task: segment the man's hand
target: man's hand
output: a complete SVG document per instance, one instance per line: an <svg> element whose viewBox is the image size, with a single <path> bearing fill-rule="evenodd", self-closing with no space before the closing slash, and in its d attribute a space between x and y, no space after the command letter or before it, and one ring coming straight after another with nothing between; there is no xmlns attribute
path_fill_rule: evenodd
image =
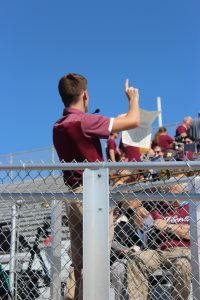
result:
<svg viewBox="0 0 200 300"><path fill-rule="evenodd" d="M167 228L167 222L165 220L161 219L157 219L157 221L156 219L154 225L158 230L162 231L165 231Z"/></svg>
<svg viewBox="0 0 200 300"><path fill-rule="evenodd" d="M130 249L122 249L120 253L120 254L125 256L126 255L128 254L129 250Z"/></svg>
<svg viewBox="0 0 200 300"><path fill-rule="evenodd" d="M133 253L140 251L140 247L136 245L135 245L131 247L132 252L135 252Z"/></svg>
<svg viewBox="0 0 200 300"><path fill-rule="evenodd" d="M135 100L133 101L138 101L139 99L139 93L138 89L133 87L129 87L129 81L130 80L126 79L125 84L125 92L129 100L130 101Z"/></svg>
<svg viewBox="0 0 200 300"><path fill-rule="evenodd" d="M181 238L183 238L189 240L190 240L190 225L188 224L166 224L168 223L164 220L162 219L159 219L155 220L154 226L161 231L166 231L170 229L170 232L176 235Z"/></svg>
<svg viewBox="0 0 200 300"><path fill-rule="evenodd" d="M129 87L129 83L128 79L126 79L125 84L125 92L128 98L129 102L129 108L128 113L115 118L114 117L112 129L111 131L112 133L121 131L126 130L133 129L139 127L140 123L140 119L139 102L139 96L138 89L131 87Z"/></svg>

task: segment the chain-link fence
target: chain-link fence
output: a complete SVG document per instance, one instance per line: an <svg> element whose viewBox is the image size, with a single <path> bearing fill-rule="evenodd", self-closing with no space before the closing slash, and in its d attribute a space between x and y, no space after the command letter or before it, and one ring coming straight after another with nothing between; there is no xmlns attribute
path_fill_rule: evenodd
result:
<svg viewBox="0 0 200 300"><path fill-rule="evenodd" d="M77 163L53 165L0 166L0 299L30 300L34 299L69 300L106 300L181 299L200 299L199 249L200 199L200 162L153 162L149 163Z"/></svg>
<svg viewBox="0 0 200 300"><path fill-rule="evenodd" d="M0 154L0 165L5 165L12 164L10 165L17 164L21 164L25 163L27 164L42 163L46 164L47 163L52 163L59 162L56 152L53 146L54 145L46 147L31 149L25 151L21 151L13 153L4 154Z"/></svg>

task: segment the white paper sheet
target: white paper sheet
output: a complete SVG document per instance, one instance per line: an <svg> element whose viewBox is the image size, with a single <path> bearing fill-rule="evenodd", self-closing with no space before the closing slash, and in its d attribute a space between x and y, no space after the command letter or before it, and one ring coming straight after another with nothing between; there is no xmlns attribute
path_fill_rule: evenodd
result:
<svg viewBox="0 0 200 300"><path fill-rule="evenodd" d="M137 128L122 132L122 142L125 144L132 146L143 148L150 148L152 131L152 126L151 126L154 121L158 116L161 113L158 111L148 111L141 109L140 110L140 126Z"/></svg>

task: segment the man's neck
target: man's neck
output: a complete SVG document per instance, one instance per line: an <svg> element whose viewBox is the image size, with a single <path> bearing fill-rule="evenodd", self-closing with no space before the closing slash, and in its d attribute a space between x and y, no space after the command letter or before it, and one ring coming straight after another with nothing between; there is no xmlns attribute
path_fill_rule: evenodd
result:
<svg viewBox="0 0 200 300"><path fill-rule="evenodd" d="M69 108L77 109L84 113L86 112L84 107L80 104L76 104L78 105L70 105Z"/></svg>

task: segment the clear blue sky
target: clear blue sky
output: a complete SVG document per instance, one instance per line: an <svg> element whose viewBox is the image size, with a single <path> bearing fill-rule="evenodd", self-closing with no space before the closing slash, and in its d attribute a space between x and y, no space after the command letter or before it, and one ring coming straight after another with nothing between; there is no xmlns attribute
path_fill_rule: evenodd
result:
<svg viewBox="0 0 200 300"><path fill-rule="evenodd" d="M200 108L200 0L170 0L166 1L154 0L101 1L33 0L19 0L17 1L1 1L0 16L0 99L1 103L0 134L0 154L47 146L52 144L52 125L60 116L62 112L62 105L57 90L57 84L60 77L64 74L70 72L77 72L87 77L89 82L90 106L90 112L99 107L103 115L114 116L127 111L127 102L124 93L124 80L128 77L131 84L140 89L141 108L156 110L156 97L160 96L162 100L164 124L179 122L186 115L196 116Z"/></svg>

